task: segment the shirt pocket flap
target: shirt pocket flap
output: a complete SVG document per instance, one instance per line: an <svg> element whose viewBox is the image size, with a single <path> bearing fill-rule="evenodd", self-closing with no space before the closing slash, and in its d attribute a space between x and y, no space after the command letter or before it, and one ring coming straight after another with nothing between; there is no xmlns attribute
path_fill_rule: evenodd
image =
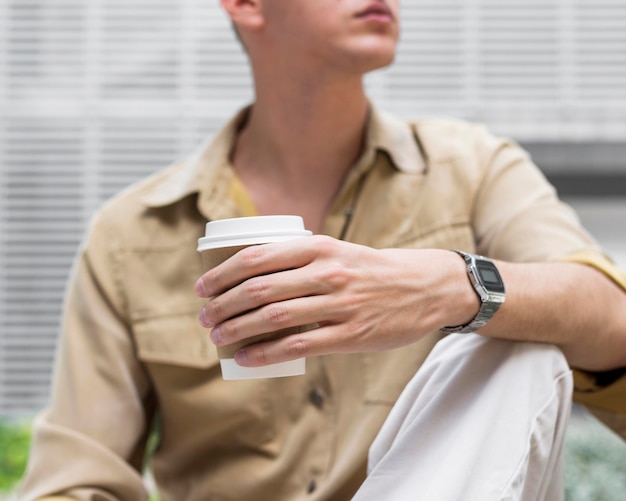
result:
<svg viewBox="0 0 626 501"><path fill-rule="evenodd" d="M163 316L139 320L133 326L133 330L139 359L146 362L167 364L199 368L208 368L218 363L216 348L210 340L210 330L202 327L198 322L196 313Z"/></svg>

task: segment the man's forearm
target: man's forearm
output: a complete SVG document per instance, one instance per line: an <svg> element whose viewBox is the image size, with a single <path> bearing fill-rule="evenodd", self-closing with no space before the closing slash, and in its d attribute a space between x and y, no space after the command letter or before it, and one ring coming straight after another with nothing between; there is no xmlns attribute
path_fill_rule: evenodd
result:
<svg viewBox="0 0 626 501"><path fill-rule="evenodd" d="M499 262L498 267L507 288L506 302L492 320L478 332L484 335L529 341L548 342L558 345L563 351L571 366L586 370L602 371L626 366L626 292L601 272L589 266L576 263L540 263L524 264Z"/></svg>

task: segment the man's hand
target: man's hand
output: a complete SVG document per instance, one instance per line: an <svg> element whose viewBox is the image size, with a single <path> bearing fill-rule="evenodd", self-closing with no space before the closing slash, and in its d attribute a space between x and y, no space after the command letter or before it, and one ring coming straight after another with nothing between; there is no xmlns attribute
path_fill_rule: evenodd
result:
<svg viewBox="0 0 626 501"><path fill-rule="evenodd" d="M196 285L197 295L210 299L200 313L200 324L212 328L211 337L215 345L228 345L253 336L290 327L318 324L318 328L272 341L253 344L239 351L235 357L239 364L247 366L265 365L303 357L334 353L378 351L404 346L445 325L459 325L470 321L479 309L478 299L468 282L463 260L457 254L444 250L377 250L321 236L316 236L280 243L249 247L203 275Z"/></svg>

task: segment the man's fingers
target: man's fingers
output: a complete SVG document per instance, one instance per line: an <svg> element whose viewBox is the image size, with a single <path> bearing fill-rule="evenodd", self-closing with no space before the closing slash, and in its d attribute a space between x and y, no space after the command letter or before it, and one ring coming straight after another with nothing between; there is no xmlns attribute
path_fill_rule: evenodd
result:
<svg viewBox="0 0 626 501"><path fill-rule="evenodd" d="M338 313L325 296L313 296L309 297L301 297L279 302L275 302L230 319L216 325L211 334L213 342L218 345L229 345L261 334L279 331L285 329L331 321Z"/></svg>
<svg viewBox="0 0 626 501"><path fill-rule="evenodd" d="M288 335L269 342L254 343L243 348L235 354L235 360L240 365L248 367L255 367L289 361L304 357L318 356L328 352L328 345L333 344L333 353L350 352L349 346L336 344L336 340L340 338L338 331L341 326L329 324L324 326L300 333Z"/></svg>
<svg viewBox="0 0 626 501"><path fill-rule="evenodd" d="M200 312L200 322L205 326L213 326L225 321L230 318L272 303L276 303L299 297L308 297L323 294L330 292L328 284L319 278L314 270L308 265L304 267L265 275L255 276L224 292L212 298Z"/></svg>
<svg viewBox="0 0 626 501"><path fill-rule="evenodd" d="M284 270L298 268L304 266L313 260L316 253L315 249L317 237L304 237L282 242L251 246L243 249L226 261L205 273L197 282L195 290L200 297L211 297L231 288L252 277L273 273Z"/></svg>

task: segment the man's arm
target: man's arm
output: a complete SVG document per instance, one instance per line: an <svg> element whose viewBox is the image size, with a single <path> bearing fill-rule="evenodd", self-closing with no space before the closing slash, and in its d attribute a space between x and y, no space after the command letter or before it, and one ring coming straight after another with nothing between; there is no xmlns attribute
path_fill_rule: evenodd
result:
<svg viewBox="0 0 626 501"><path fill-rule="evenodd" d="M149 382L144 370L136 359L127 326L123 320L120 295L116 293L119 275L107 250L112 240L111 235L98 228L93 231L87 248L80 257L73 274L66 303L61 344L57 361L50 408L36 418L28 468L21 484L20 500L31 501L48 495L82 499L147 499L142 477L142 447L147 437L151 417L146 404L150 399Z"/></svg>
<svg viewBox="0 0 626 501"><path fill-rule="evenodd" d="M306 242L296 241L247 249L205 275L197 292L208 297L215 296L201 312L201 322L208 326L216 326L211 336L217 344L229 344L255 334L292 326L319 323L320 329L247 348L238 355L238 361L245 365L261 365L299 357L338 352L374 351L395 348L414 342L427 333L449 325L463 325L475 316L479 305L477 296L468 280L464 262L457 254L446 250L375 250L322 237L313 237ZM562 347L572 365L589 370L606 370L626 365L626 292L598 270L576 263L512 263L498 262L507 290L507 301L480 333L501 338L552 343Z"/></svg>
<svg viewBox="0 0 626 501"><path fill-rule="evenodd" d="M506 302L494 317L479 333L489 336L520 340L552 343L560 347L571 366L590 371L604 371L626 366L626 292L606 275L598 270L584 264L563 262L522 264L499 262L498 266L507 288Z"/></svg>

